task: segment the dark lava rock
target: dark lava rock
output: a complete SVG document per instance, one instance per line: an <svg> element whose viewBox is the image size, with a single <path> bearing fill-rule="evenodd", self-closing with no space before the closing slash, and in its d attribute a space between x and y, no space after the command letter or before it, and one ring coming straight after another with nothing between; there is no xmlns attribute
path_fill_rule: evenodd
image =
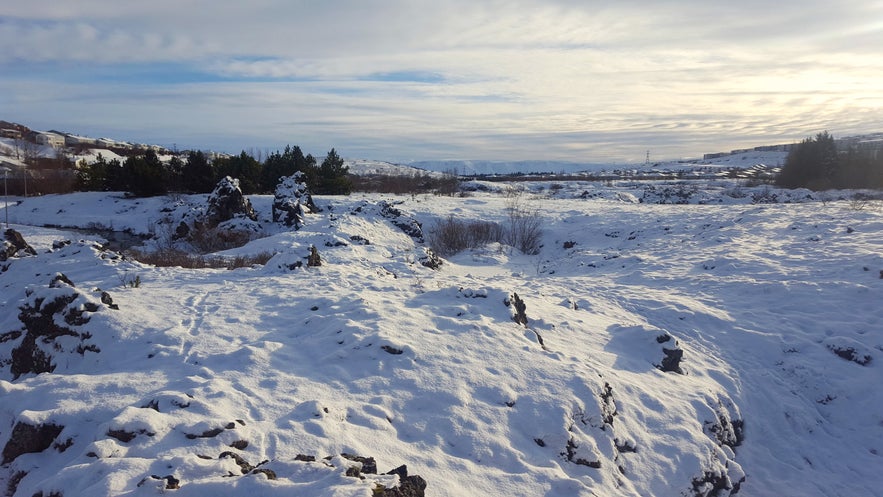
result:
<svg viewBox="0 0 883 497"><path fill-rule="evenodd" d="M223 222L238 217L242 217L257 221L257 216L250 202L243 194L239 186L239 181L228 176L220 181L208 198L208 204L205 221L208 226L212 228Z"/></svg>
<svg viewBox="0 0 883 497"><path fill-rule="evenodd" d="M41 452L50 447L55 439L62 431L64 427L49 423L35 426L19 421L14 425L11 435L2 452L2 464L7 464L11 462L21 455L27 453L36 453Z"/></svg>
<svg viewBox="0 0 883 497"><path fill-rule="evenodd" d="M310 253L308 257L307 263L308 267L317 267L322 265L321 258L316 247L312 245L310 247Z"/></svg>
<svg viewBox="0 0 883 497"><path fill-rule="evenodd" d="M829 344L827 348L838 356L846 360L853 362L862 366L866 366L871 362L872 358L870 355L861 353L857 351L852 347Z"/></svg>
<svg viewBox="0 0 883 497"><path fill-rule="evenodd" d="M304 224L304 217L305 213L319 212L308 190L303 172L297 171L294 175L282 178L276 187L272 209L272 217L274 222L281 223L286 226L298 229Z"/></svg>
<svg viewBox="0 0 883 497"><path fill-rule="evenodd" d="M657 367L664 372L672 372L680 374L685 374L680 366L680 363L683 358L683 350L679 348L674 349L664 348L662 349L665 356L662 360L661 364Z"/></svg>
<svg viewBox="0 0 883 497"><path fill-rule="evenodd" d="M26 242L21 234L15 230L10 228L5 230L4 235L4 239L0 246L0 263L14 257L19 257L25 255L37 255L36 251Z"/></svg>
<svg viewBox="0 0 883 497"><path fill-rule="evenodd" d="M0 358L0 365L8 364L14 380L27 373L39 374L54 371L56 366L51 355L66 352L74 352L84 355L86 351L100 352L98 346L85 342L93 336L88 331L80 332L74 329L89 322L90 318L88 313L99 311L100 305L87 299L78 293L68 278L59 272L49 285L50 291L46 296L36 297L19 307L18 318L24 328L0 334L0 342L19 340L12 347L9 359ZM62 337L73 337L79 340L73 348L64 346L57 340Z"/></svg>
<svg viewBox="0 0 883 497"><path fill-rule="evenodd" d="M507 307L512 306L514 310L513 320L522 325L527 326L528 322L528 319L525 312L526 310L526 305L517 293L513 293L509 299L504 302Z"/></svg>
<svg viewBox="0 0 883 497"><path fill-rule="evenodd" d="M419 243L424 243L424 235L422 230L422 226L417 220L405 215L391 204L385 201L378 202L381 216L388 219L396 226L409 236Z"/></svg>

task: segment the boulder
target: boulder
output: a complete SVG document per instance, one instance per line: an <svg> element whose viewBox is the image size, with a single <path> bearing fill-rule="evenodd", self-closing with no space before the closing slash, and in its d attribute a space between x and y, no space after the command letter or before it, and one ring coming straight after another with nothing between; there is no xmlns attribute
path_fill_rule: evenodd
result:
<svg viewBox="0 0 883 497"><path fill-rule="evenodd" d="M298 229L304 224L304 214L318 212L318 209L312 199L307 187L303 173L298 171L291 176L283 177L275 190L272 212L273 221L281 223L286 226Z"/></svg>
<svg viewBox="0 0 883 497"><path fill-rule="evenodd" d="M27 243L19 232L13 229L7 229L4 233L4 238L0 246L0 263L14 257L19 257L27 255L37 255L36 251Z"/></svg>
<svg viewBox="0 0 883 497"><path fill-rule="evenodd" d="M53 357L64 353L74 353L84 356L86 352L99 353L100 349L91 340L94 336L88 331L81 331L80 327L89 323L91 313L101 310L102 302L78 292L71 281L61 273L56 273L47 288L38 293L31 294L26 302L19 306L18 320L22 323L20 328L5 332L0 332L0 367L8 367L13 381L18 379L21 375L31 373L36 374L52 372L56 369L57 362Z"/></svg>
<svg viewBox="0 0 883 497"><path fill-rule="evenodd" d="M421 223L415 219L402 213L402 211L398 209L388 202L381 200L378 204L380 215L390 220L391 223L396 226L409 236L419 243L424 243L424 236Z"/></svg>
<svg viewBox="0 0 883 497"><path fill-rule="evenodd" d="M14 425L11 435L2 452L2 464L5 465L11 462L21 455L27 453L36 453L41 452L50 447L52 443L65 427L53 424L40 424L35 426L19 421Z"/></svg>
<svg viewBox="0 0 883 497"><path fill-rule="evenodd" d="M257 216L249 200L243 194L239 186L239 181L228 176L220 181L208 198L208 205L205 216L205 223L209 228L213 228L222 223L237 218L246 218L257 222Z"/></svg>

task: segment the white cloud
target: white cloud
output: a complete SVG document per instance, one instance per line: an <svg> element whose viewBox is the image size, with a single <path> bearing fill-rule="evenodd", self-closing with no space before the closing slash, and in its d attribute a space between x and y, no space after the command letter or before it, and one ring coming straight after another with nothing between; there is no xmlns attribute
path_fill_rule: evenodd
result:
<svg viewBox="0 0 883 497"><path fill-rule="evenodd" d="M585 154L637 159L651 146L675 155L697 154L714 149L797 139L825 127L836 133L883 129L883 55L875 48L883 35L883 6L879 2L763 1L721 2L677 1L597 3L571 0L497 2L435 1L196 1L116 2L93 0L62 4L45 0L0 5L0 46L11 47L0 52L1 92L15 86L15 96L4 109L27 123L37 115L56 122L96 126L103 122L138 133L138 121L144 122L144 133L160 129L205 138L220 136L234 148L314 140L318 146L351 144L376 158L421 157L420 153L479 158L579 158ZM176 82L175 71L193 71L196 75ZM152 76L153 65L167 66L162 76ZM95 67L93 79L82 67ZM133 70L143 78L125 78ZM215 77L237 81L217 83Z"/></svg>

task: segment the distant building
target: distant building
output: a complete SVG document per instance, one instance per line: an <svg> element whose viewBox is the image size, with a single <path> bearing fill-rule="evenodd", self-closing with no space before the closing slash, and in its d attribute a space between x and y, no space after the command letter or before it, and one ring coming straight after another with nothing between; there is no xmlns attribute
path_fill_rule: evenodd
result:
<svg viewBox="0 0 883 497"><path fill-rule="evenodd" d="M70 147L86 145L97 145L97 139L80 136L74 135L69 134L64 136L64 145Z"/></svg>
<svg viewBox="0 0 883 497"><path fill-rule="evenodd" d="M731 154L728 152L720 152L716 153L707 153L703 155L703 159L705 160L709 160L718 158L726 156Z"/></svg>
<svg viewBox="0 0 883 497"><path fill-rule="evenodd" d="M21 139L21 131L17 129L9 128L0 129L0 137L17 139Z"/></svg>
<svg viewBox="0 0 883 497"><path fill-rule="evenodd" d="M54 148L59 148L65 146L66 140L64 136L49 132L37 132L34 136L35 142L41 145L45 145L50 146Z"/></svg>

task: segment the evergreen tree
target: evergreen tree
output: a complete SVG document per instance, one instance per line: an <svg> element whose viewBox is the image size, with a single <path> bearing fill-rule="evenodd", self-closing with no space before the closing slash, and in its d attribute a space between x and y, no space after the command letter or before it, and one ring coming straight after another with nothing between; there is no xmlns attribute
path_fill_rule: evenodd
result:
<svg viewBox="0 0 883 497"><path fill-rule="evenodd" d="M107 163L104 188L105 191L123 191L127 189L127 184L124 175L123 165L118 159L114 159Z"/></svg>
<svg viewBox="0 0 883 497"><path fill-rule="evenodd" d="M180 192L184 191L183 180L183 171L185 164L180 158L179 156L175 155L170 160L166 168L166 190L174 192Z"/></svg>
<svg viewBox="0 0 883 497"><path fill-rule="evenodd" d="M837 188L883 188L883 151L872 148L863 148L858 145L852 145L846 153L839 156L840 162L833 184Z"/></svg>
<svg viewBox="0 0 883 497"><path fill-rule="evenodd" d="M96 160L79 168L77 172L77 177L76 188L80 191L104 191L106 184L109 164L100 152Z"/></svg>
<svg viewBox="0 0 883 497"><path fill-rule="evenodd" d="M182 182L183 188L187 191L195 193L208 193L212 191L216 183L214 171L208 160L207 156L201 151L190 151L182 170Z"/></svg>
<svg viewBox="0 0 883 497"><path fill-rule="evenodd" d="M777 180L778 185L788 188L806 187L816 190L828 189L833 187L838 167L838 158L836 144L834 138L827 131L819 134L814 138L808 138L793 147L786 159L785 164Z"/></svg>
<svg viewBox="0 0 883 497"><path fill-rule="evenodd" d="M318 186L315 191L320 194L347 195L352 191L352 184L348 174L348 167L344 165L343 159L341 159L333 147L328 153L319 168L319 177Z"/></svg>
<svg viewBox="0 0 883 497"><path fill-rule="evenodd" d="M264 163L261 175L261 191L265 193L273 192L282 177L291 176L297 170L298 162L304 162L304 157L302 151L298 146L292 147L288 144L282 153L277 151L269 155Z"/></svg>
<svg viewBox="0 0 883 497"><path fill-rule="evenodd" d="M215 183L226 176L238 179L240 188L244 194L252 194L259 193L262 166L257 160L246 152L242 151L240 155L215 161Z"/></svg>
<svg viewBox="0 0 883 497"><path fill-rule="evenodd" d="M147 150L144 155L128 157L123 164L122 171L123 181L126 190L139 197L160 195L167 193L167 175L161 161L153 150Z"/></svg>

